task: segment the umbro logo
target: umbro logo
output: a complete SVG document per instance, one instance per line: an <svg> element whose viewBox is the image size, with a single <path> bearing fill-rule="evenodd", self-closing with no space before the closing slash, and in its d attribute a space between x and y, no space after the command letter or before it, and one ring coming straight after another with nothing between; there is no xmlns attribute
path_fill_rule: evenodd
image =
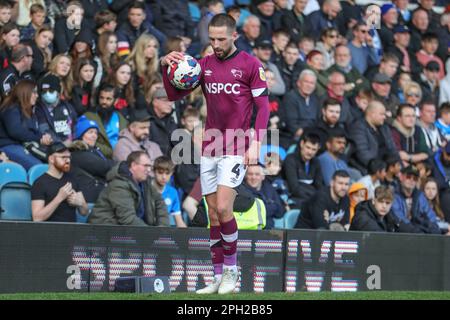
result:
<svg viewBox="0 0 450 320"><path fill-rule="evenodd" d="M209 70L205 70L205 74L204 72L205 76L211 76L212 75L212 71L208 69Z"/></svg>

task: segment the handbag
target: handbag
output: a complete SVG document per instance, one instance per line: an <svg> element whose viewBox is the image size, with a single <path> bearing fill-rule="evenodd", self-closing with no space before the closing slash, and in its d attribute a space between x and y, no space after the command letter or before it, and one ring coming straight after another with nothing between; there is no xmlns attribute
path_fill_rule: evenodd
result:
<svg viewBox="0 0 450 320"><path fill-rule="evenodd" d="M23 147L32 155L45 163L47 163L47 151L45 146L42 146L38 143L34 141L30 141L32 142L24 142Z"/></svg>

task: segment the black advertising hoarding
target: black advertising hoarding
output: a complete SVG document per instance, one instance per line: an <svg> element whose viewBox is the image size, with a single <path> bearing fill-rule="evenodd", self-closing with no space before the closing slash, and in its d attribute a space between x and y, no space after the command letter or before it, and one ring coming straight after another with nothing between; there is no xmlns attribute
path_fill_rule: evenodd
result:
<svg viewBox="0 0 450 320"><path fill-rule="evenodd" d="M0 222L0 292L61 292L66 291L93 292L113 290L115 280L120 276L168 276L171 290L179 292L191 292L203 286L213 275L209 250L209 230L196 228L181 229L167 228L100 226L73 224L16 222ZM239 290L244 292L295 291L348 291L385 290L450 290L450 238L443 236L408 235L372 233L293 230L281 231L240 231L238 244L241 275Z"/></svg>

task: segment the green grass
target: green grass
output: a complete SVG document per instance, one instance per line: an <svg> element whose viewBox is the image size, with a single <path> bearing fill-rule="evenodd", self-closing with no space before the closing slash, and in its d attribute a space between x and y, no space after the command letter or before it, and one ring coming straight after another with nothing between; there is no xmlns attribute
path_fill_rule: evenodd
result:
<svg viewBox="0 0 450 320"><path fill-rule="evenodd" d="M313 293L302 292L292 293L266 293L262 294L246 293L219 296L213 295L200 296L193 293L150 294L112 293L30 293L4 294L0 294L0 300L219 300L315 300L450 300L450 292L444 292L428 291L420 292L390 291L378 291L376 292L338 293L329 292Z"/></svg>

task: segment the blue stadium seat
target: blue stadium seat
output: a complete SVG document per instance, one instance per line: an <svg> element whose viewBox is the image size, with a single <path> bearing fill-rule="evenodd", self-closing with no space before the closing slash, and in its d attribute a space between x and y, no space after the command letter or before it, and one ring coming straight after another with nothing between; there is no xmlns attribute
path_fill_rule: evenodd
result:
<svg viewBox="0 0 450 320"><path fill-rule="evenodd" d="M192 21L197 22L197 24L200 20L201 18L201 12L197 4L189 2L188 5L189 10Z"/></svg>
<svg viewBox="0 0 450 320"><path fill-rule="evenodd" d="M293 229L295 226L297 221L300 214L300 210L298 209L294 209L285 213L284 218L283 216L284 222L284 228L287 229Z"/></svg>
<svg viewBox="0 0 450 320"><path fill-rule="evenodd" d="M277 219L277 218L272 219L274 220L274 228L277 229L284 229L284 219L282 218Z"/></svg>
<svg viewBox="0 0 450 320"><path fill-rule="evenodd" d="M4 163L0 163L0 187L9 182L22 182L26 183L27 181L27 174L26 170L20 165L15 163L2 162Z"/></svg>
<svg viewBox="0 0 450 320"><path fill-rule="evenodd" d="M284 160L286 157L286 150L280 146L270 145L262 145L260 149L260 156L259 161L261 164L265 164L265 155L269 152L275 152L280 155L281 160Z"/></svg>
<svg viewBox="0 0 450 320"><path fill-rule="evenodd" d="M77 209L76 214L76 222L81 223L87 223L87 220L92 211L93 207L94 207L95 203L87 203L89 211L87 215L85 216L81 215L78 211Z"/></svg>
<svg viewBox="0 0 450 320"><path fill-rule="evenodd" d="M34 185L32 184L42 175L48 170L48 164L37 164L30 168L28 172L28 181L30 185Z"/></svg>
<svg viewBox="0 0 450 320"><path fill-rule="evenodd" d="M3 184L0 190L0 206L1 210L0 217L1 220L17 220L30 221L32 220L31 197L30 185L25 182L8 182L10 183Z"/></svg>

